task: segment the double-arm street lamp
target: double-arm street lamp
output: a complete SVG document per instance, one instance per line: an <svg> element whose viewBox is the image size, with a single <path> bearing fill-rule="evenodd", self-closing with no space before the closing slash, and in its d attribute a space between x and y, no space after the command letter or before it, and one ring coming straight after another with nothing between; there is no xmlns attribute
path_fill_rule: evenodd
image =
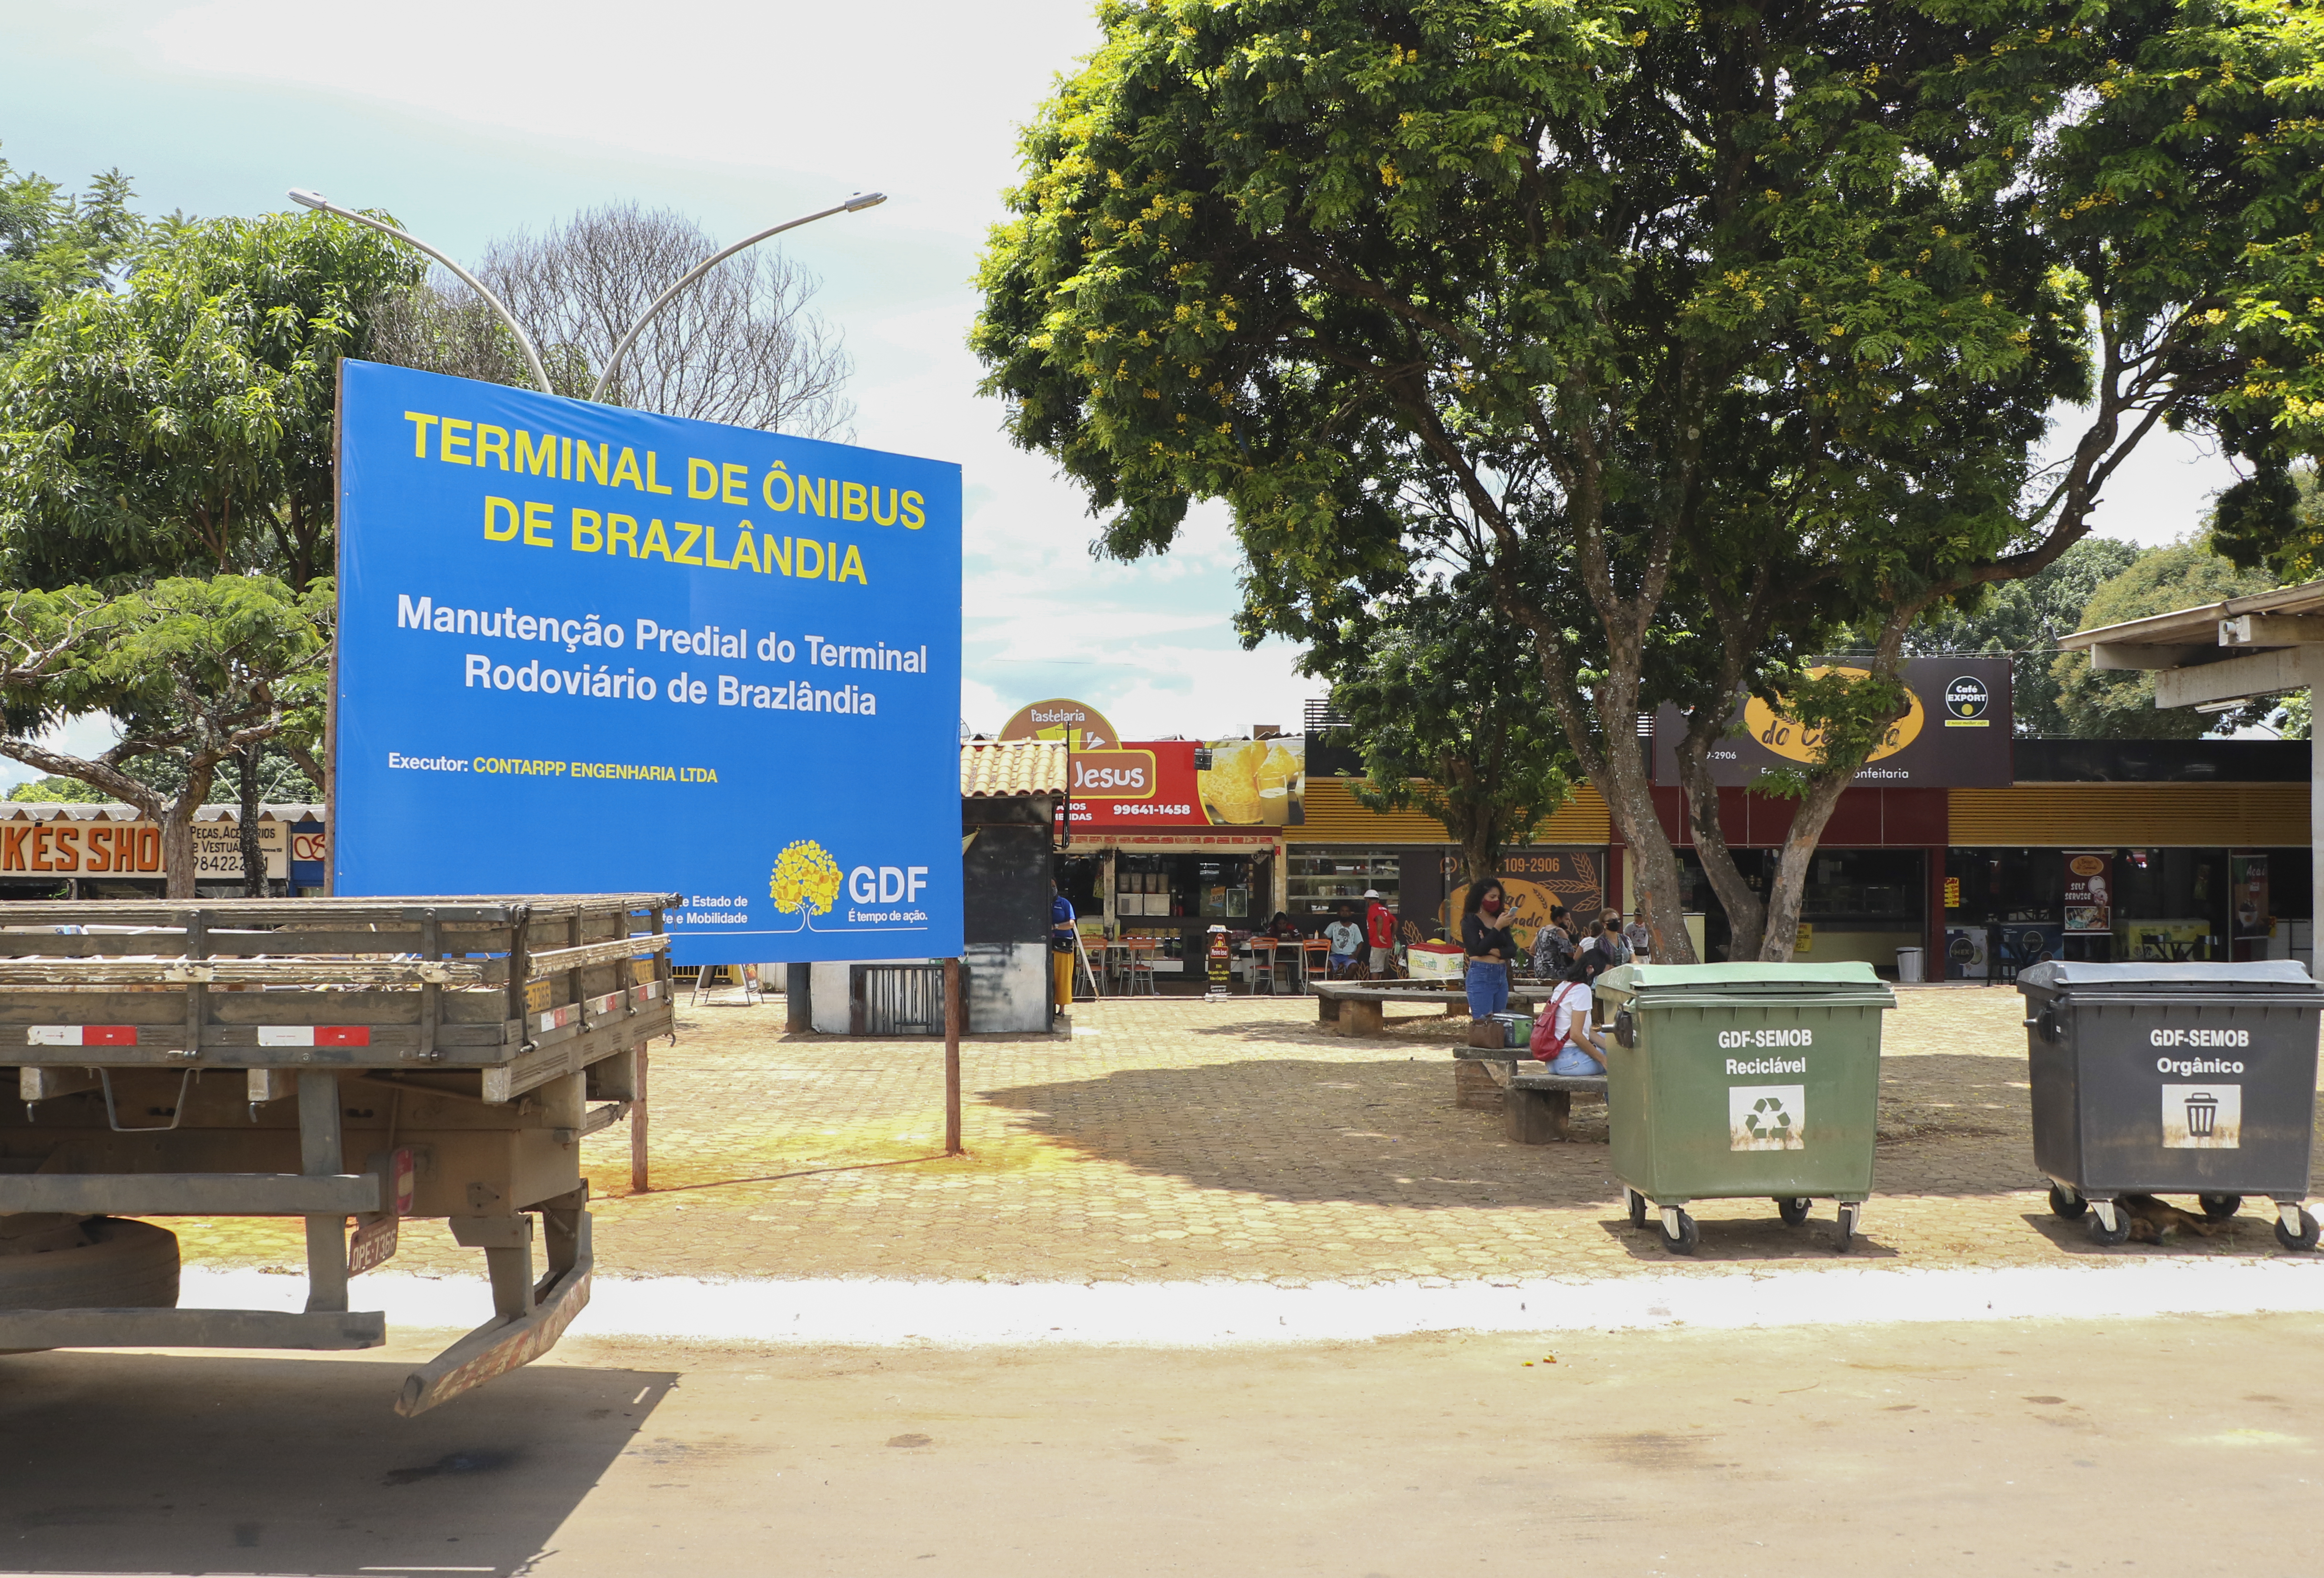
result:
<svg viewBox="0 0 2324 1578"><path fill-rule="evenodd" d="M884 192L856 193L838 204L779 224L719 251L686 272L648 307L615 346L589 397L602 403L630 347L647 326L692 283L726 259L777 235L837 214L860 211L887 200ZM529 335L509 309L485 285L442 252L409 233L370 216L338 205L310 190L292 188L287 194L295 203L371 227L407 244L440 263L474 291L492 308L518 341L534 381L544 392L555 393L541 360Z"/></svg>

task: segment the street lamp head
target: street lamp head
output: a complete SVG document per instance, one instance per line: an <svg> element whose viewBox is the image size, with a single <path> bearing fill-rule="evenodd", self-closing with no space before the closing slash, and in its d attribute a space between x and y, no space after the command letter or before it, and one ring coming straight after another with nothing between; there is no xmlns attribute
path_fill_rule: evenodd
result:
<svg viewBox="0 0 2324 1578"><path fill-rule="evenodd" d="M887 194L881 192L858 192L845 200L843 206L847 212L860 211L878 205L887 200Z"/></svg>
<svg viewBox="0 0 2324 1578"><path fill-rule="evenodd" d="M290 189L287 194L291 200L306 208L316 209L327 209L329 206L327 200L321 194L304 189Z"/></svg>

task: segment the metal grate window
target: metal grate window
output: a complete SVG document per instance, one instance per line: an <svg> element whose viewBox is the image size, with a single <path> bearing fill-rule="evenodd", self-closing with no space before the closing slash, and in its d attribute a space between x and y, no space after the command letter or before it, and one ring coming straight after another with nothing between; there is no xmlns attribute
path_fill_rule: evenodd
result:
<svg viewBox="0 0 2324 1578"><path fill-rule="evenodd" d="M851 967L851 1033L873 1037L918 1034L940 1035L944 1030L944 969L941 963L902 964L859 964Z"/></svg>

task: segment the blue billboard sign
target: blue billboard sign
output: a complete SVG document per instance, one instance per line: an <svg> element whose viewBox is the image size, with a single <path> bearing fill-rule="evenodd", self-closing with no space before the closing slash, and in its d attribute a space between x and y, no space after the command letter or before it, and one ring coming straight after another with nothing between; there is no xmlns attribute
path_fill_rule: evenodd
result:
<svg viewBox="0 0 2324 1578"><path fill-rule="evenodd" d="M352 360L342 369L333 881L338 895L675 891L673 959L687 964L954 956L963 941L957 739L961 585L960 470L956 465L586 402Z"/></svg>

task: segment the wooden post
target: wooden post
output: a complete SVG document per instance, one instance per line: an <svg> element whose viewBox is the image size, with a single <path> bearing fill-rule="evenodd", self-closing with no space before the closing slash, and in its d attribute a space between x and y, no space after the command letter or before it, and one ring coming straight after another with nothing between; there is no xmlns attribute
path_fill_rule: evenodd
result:
<svg viewBox="0 0 2324 1578"><path fill-rule="evenodd" d="M634 1090L630 1105L631 1145L631 1186L632 1194L650 1192L649 1161L648 1045L641 1042L634 1049Z"/></svg>
<svg viewBox="0 0 2324 1578"><path fill-rule="evenodd" d="M962 1119L960 1045L963 1016L960 978L961 962L955 957L944 961L945 1026L945 1153L946 1157L964 1155L962 1139Z"/></svg>

